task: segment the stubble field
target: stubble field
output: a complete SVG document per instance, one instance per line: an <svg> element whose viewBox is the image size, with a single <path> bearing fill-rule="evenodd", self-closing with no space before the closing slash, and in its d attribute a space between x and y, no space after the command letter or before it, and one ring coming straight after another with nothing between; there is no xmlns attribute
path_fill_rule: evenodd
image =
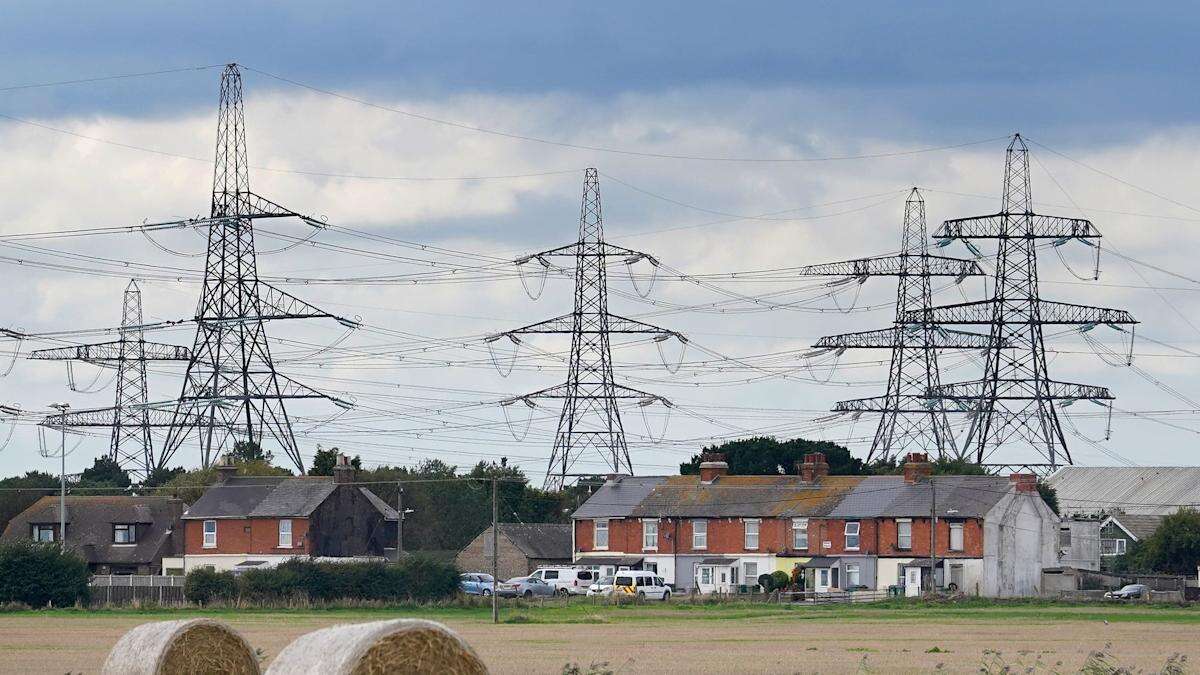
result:
<svg viewBox="0 0 1200 675"><path fill-rule="evenodd" d="M505 607L500 625L493 625L485 608L247 611L60 611L0 613L0 672L96 673L107 652L124 631L143 622L207 615L230 623L265 653L265 664L296 636L328 625L415 616L442 621L471 643L494 673L560 673L567 664L576 664L585 672L653 673L664 672L708 673L977 672L986 664L1014 666L1017 672L1078 672L1093 651L1106 650L1112 663L1157 673L1174 653L1187 657L1187 667L1200 662L1200 612L1195 609L1111 606L1079 607L1040 604L988 607L891 606L881 607L782 607L756 605L611 607L576 603L567 607Z"/></svg>

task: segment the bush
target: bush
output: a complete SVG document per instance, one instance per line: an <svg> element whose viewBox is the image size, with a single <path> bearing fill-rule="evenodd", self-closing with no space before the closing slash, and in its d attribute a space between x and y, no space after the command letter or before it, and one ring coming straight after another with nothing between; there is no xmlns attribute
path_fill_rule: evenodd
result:
<svg viewBox="0 0 1200 675"><path fill-rule="evenodd" d="M757 580L758 585L762 587L763 591L768 593L774 590L774 579L773 574L769 573L760 574Z"/></svg>
<svg viewBox="0 0 1200 675"><path fill-rule="evenodd" d="M240 579L240 591L243 598L260 601L306 599L312 601L329 601L345 599L385 601L427 601L447 598L455 594L459 586L459 573L455 566L415 555L396 564L378 562L356 563L313 562L299 559L287 561L272 569L247 571Z"/></svg>
<svg viewBox="0 0 1200 675"><path fill-rule="evenodd" d="M188 573L184 585L184 595L190 601L202 605L208 604L213 601L230 601L238 596L238 579L230 572L218 572L203 568L198 568Z"/></svg>
<svg viewBox="0 0 1200 675"><path fill-rule="evenodd" d="M33 607L56 606L69 606L87 600L89 574L86 561L73 551L62 552L59 544L39 543L23 540L16 540L0 545L0 603L21 602Z"/></svg>
<svg viewBox="0 0 1200 675"><path fill-rule="evenodd" d="M787 588L791 582L791 578L789 574L781 570L777 570L771 574L773 582L773 588L781 590Z"/></svg>

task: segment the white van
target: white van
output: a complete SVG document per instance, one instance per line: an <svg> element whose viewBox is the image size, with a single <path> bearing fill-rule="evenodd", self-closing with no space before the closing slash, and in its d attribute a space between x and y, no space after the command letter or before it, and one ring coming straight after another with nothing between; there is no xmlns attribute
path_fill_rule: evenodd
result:
<svg viewBox="0 0 1200 675"><path fill-rule="evenodd" d="M613 593L618 595L623 594L635 595L640 599L653 599L665 601L669 600L671 593L670 587L664 582L663 578L649 571L635 570L618 571L614 576L613 585Z"/></svg>
<svg viewBox="0 0 1200 675"><path fill-rule="evenodd" d="M597 580L599 575L596 570L567 567L543 567L528 576L540 579L555 588L556 593L561 596L586 594L588 587Z"/></svg>

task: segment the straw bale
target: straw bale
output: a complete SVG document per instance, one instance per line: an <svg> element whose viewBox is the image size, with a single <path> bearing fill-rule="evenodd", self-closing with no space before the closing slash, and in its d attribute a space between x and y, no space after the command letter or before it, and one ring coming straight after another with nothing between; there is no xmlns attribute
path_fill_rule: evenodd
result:
<svg viewBox="0 0 1200 675"><path fill-rule="evenodd" d="M387 673L410 675L433 673L452 675L487 675L487 668L468 644L443 625L431 621L412 619L399 619L371 623L334 626L300 636L280 652L267 671L267 675L380 675Z"/></svg>
<svg viewBox="0 0 1200 675"><path fill-rule="evenodd" d="M226 624L209 619L197 619L146 623L129 630L117 643L110 652L101 671L103 675L197 675L209 673L227 673L233 675L260 675L261 671L253 649L241 636Z"/></svg>

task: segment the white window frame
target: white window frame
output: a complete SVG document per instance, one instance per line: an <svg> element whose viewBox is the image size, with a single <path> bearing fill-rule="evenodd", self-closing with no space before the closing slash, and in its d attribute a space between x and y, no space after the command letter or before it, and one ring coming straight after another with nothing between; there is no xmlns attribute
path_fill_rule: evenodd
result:
<svg viewBox="0 0 1200 675"><path fill-rule="evenodd" d="M792 525L793 549L801 551L807 551L809 547L808 532L808 518L792 518Z"/></svg>
<svg viewBox="0 0 1200 675"><path fill-rule="evenodd" d="M53 543L57 538L54 525L32 525L32 537L35 542L44 543ZM49 538L44 540L41 536L41 533L49 531Z"/></svg>
<svg viewBox="0 0 1200 675"><path fill-rule="evenodd" d="M278 539L278 548L293 548L293 521L290 519L280 519L277 521ZM286 528L284 527L286 523Z"/></svg>
<svg viewBox="0 0 1200 675"><path fill-rule="evenodd" d="M960 522L951 522L949 525L949 551L961 551L965 550L965 532L964 523ZM957 534L957 547L955 544L956 532Z"/></svg>
<svg viewBox="0 0 1200 675"><path fill-rule="evenodd" d="M861 566L857 563L847 563L845 566L845 587L848 588L852 586L861 585Z"/></svg>
<svg viewBox="0 0 1200 675"><path fill-rule="evenodd" d="M744 548L747 550L758 550L760 543L760 519L744 519Z"/></svg>
<svg viewBox="0 0 1200 675"><path fill-rule="evenodd" d="M1113 557L1123 555L1127 552L1127 540L1123 538L1102 538L1100 541L1100 555L1104 557ZM1105 544L1112 542L1113 546L1111 552L1105 552Z"/></svg>
<svg viewBox="0 0 1200 675"><path fill-rule="evenodd" d="M113 545L135 545L137 542L136 525L129 523L113 523ZM122 531L127 532L127 537L125 541L119 541L117 533Z"/></svg>
<svg viewBox="0 0 1200 675"><path fill-rule="evenodd" d="M658 551L658 531L659 519L644 519L642 522L642 550Z"/></svg>
<svg viewBox="0 0 1200 675"><path fill-rule="evenodd" d="M212 519L202 521L203 540L202 544L203 548L217 548L217 521ZM211 523L211 532L210 530Z"/></svg>
<svg viewBox="0 0 1200 675"><path fill-rule="evenodd" d="M896 534L897 532L896 546L898 550L912 550L912 520L908 518L896 519ZM907 543L904 542L906 536Z"/></svg>
<svg viewBox="0 0 1200 675"><path fill-rule="evenodd" d="M758 584L757 580L759 575L757 561L742 561L743 583L748 586L753 586ZM751 568L753 568L753 573L751 573Z"/></svg>
<svg viewBox="0 0 1200 675"><path fill-rule="evenodd" d="M695 550L707 550L707 520L692 520L692 548Z"/></svg>
<svg viewBox="0 0 1200 675"><path fill-rule="evenodd" d="M861 521L847 521L844 526L845 550L859 550L861 543ZM851 547L850 542L850 537L854 537L855 544ZM850 531L853 525L853 532Z"/></svg>
<svg viewBox="0 0 1200 675"><path fill-rule="evenodd" d="M595 519L593 529L593 548L596 550L608 550L610 539L610 521L607 519Z"/></svg>

